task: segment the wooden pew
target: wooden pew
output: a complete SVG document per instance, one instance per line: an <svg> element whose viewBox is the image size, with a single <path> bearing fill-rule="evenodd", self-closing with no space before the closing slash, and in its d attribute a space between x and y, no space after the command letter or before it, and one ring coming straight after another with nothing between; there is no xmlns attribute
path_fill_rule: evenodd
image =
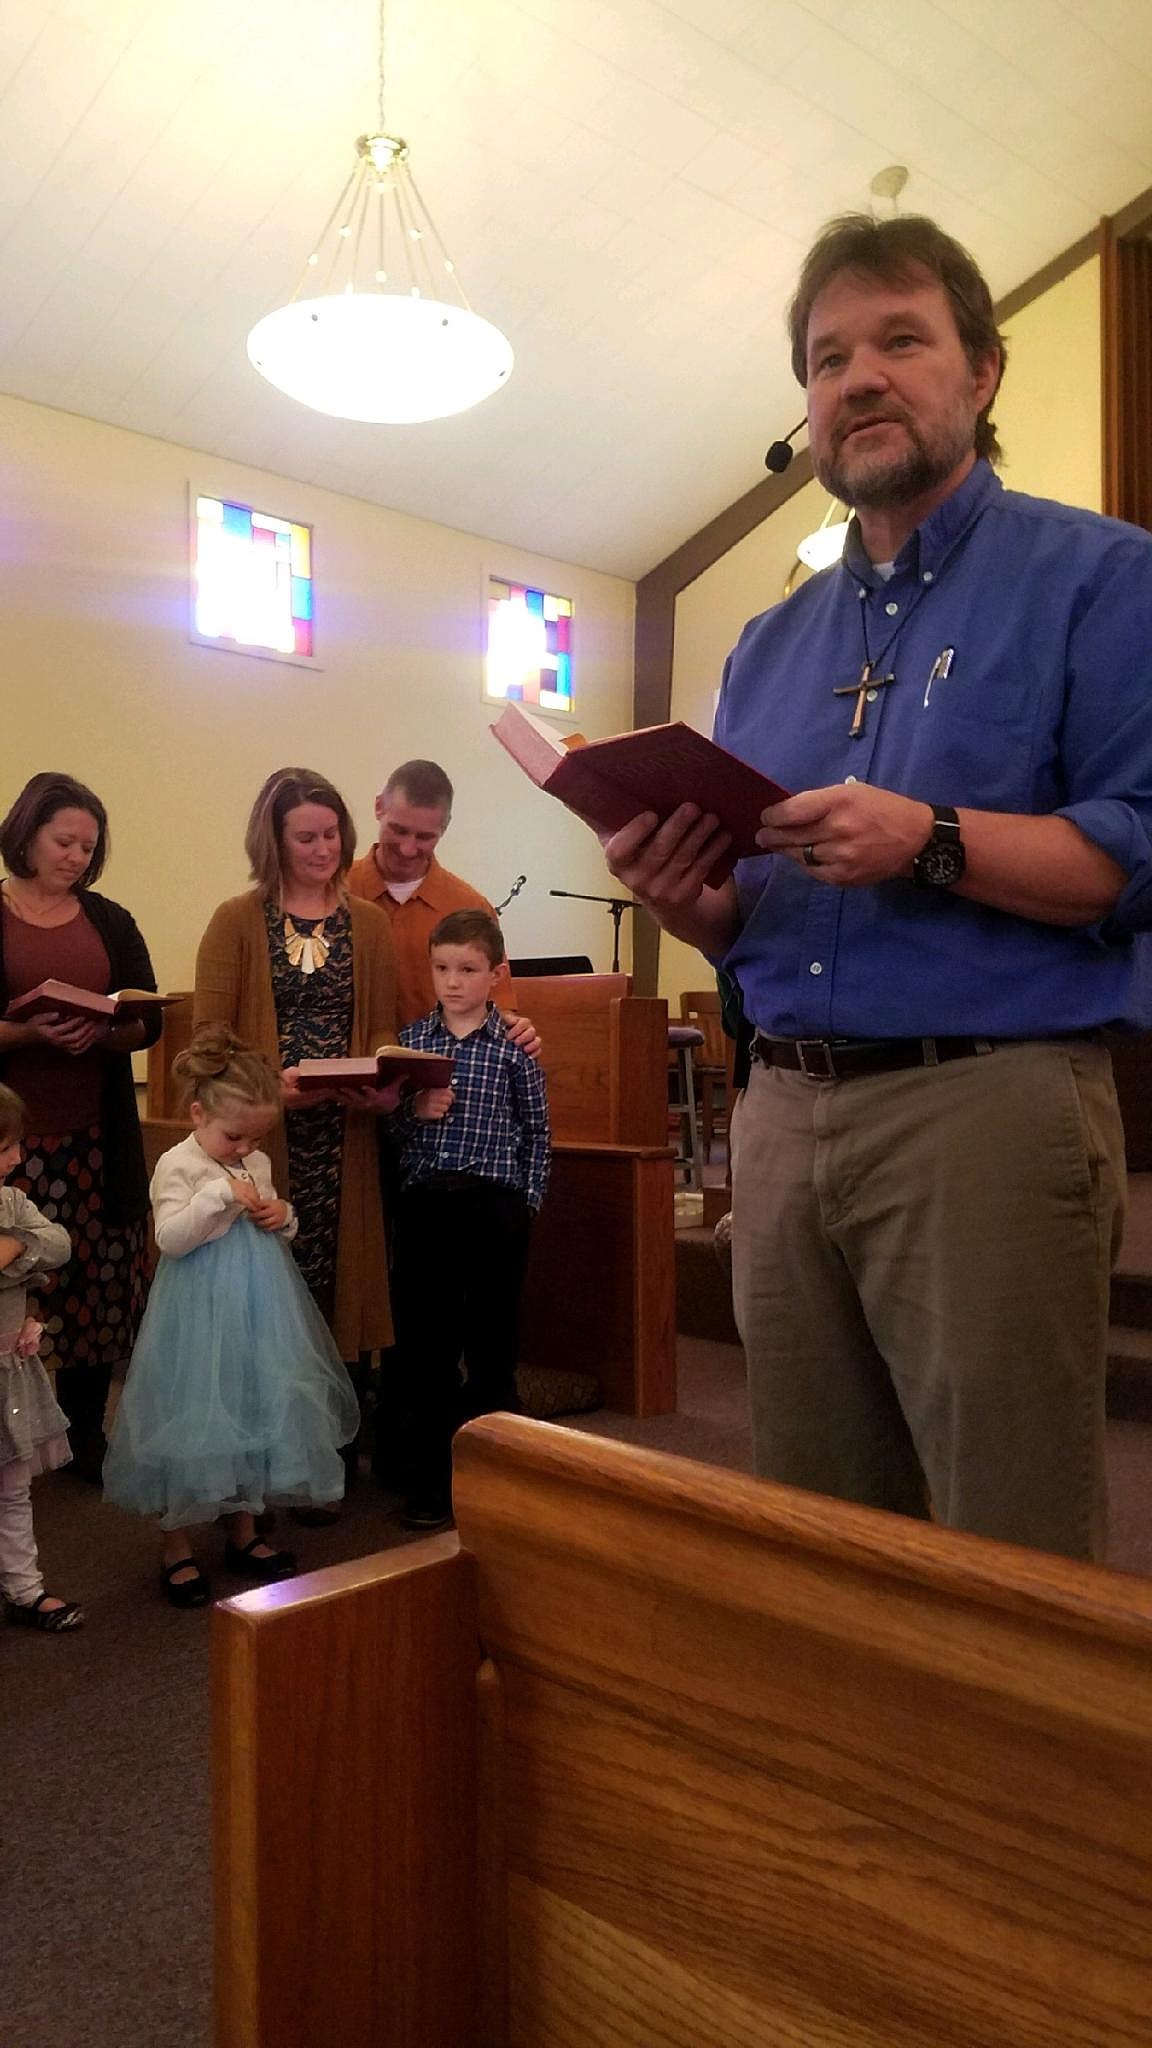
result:
<svg viewBox="0 0 1152 2048"><path fill-rule="evenodd" d="M660 1000L634 998L626 975L533 977L515 986L518 1002L540 1029L555 1145L552 1185L536 1230L525 1295L520 1357L528 1364L569 1368L597 1375L609 1407L644 1417L674 1411L676 1404L675 1265L672 1152L667 1138L666 1005ZM147 1112L142 1129L150 1174L160 1153L186 1135L170 1064L191 1036L191 994L165 1012L165 1032L148 1054Z"/></svg>
<svg viewBox="0 0 1152 2048"><path fill-rule="evenodd" d="M676 1405L675 1266L672 1153L667 1128L667 1010L664 1001L634 997L626 975L535 977L514 985L518 1005L541 1032L554 1144L552 1182L534 1237L522 1318L521 1357L527 1363L593 1372L600 1378L608 1407L643 1417L674 1411Z"/></svg>
<svg viewBox="0 0 1152 2048"><path fill-rule="evenodd" d="M520 1419L489 1417L457 1438L458 1536L440 1537L227 1602L214 1612L217 2048L875 2048L1147 2048L1152 2007L1152 1588L1143 1581L940 1530Z"/></svg>

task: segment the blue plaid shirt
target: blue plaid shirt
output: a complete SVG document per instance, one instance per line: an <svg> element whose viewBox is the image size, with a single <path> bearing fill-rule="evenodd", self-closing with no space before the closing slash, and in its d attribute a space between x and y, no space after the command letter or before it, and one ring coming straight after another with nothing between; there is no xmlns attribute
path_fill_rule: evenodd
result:
<svg viewBox="0 0 1152 2048"><path fill-rule="evenodd" d="M445 1026L439 1006L400 1032L402 1045L452 1056L455 1103L444 1119L420 1122L410 1103L402 1104L392 1121L402 1145L400 1165L402 1185L411 1186L440 1174L464 1173L517 1189L525 1195L533 1212L540 1208L547 1185L551 1151L545 1080L538 1062L509 1040L500 1010L490 1005L485 1023L461 1040Z"/></svg>

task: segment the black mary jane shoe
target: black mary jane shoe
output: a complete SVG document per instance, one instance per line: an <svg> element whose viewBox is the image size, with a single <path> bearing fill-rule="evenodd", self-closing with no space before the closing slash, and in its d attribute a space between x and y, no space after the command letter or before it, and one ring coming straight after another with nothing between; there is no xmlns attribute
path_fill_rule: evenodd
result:
<svg viewBox="0 0 1152 2048"><path fill-rule="evenodd" d="M185 1609L198 1608L208 1604L211 1596L209 1583L192 1554L162 1568L162 1582L169 1601L176 1607ZM193 1576L182 1580L176 1580L174 1574L193 1569Z"/></svg>
<svg viewBox="0 0 1152 2048"><path fill-rule="evenodd" d="M51 1633L65 1632L81 1627L84 1619L82 1607L76 1602L64 1601L54 1607L45 1606L45 1602L57 1596L45 1593L29 1604L11 1602L8 1606L8 1619L13 1624Z"/></svg>
<svg viewBox="0 0 1152 2048"><path fill-rule="evenodd" d="M264 1546L264 1539L257 1535L247 1545L239 1546L228 1539L225 1545L225 1560L230 1570L238 1575L268 1583L284 1580L297 1574L297 1561L295 1555L289 1550L276 1550L262 1558L252 1553Z"/></svg>

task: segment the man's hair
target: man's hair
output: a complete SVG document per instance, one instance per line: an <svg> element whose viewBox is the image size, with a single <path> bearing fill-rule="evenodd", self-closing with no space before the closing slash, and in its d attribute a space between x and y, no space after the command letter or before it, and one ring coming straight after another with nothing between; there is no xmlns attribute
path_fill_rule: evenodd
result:
<svg viewBox="0 0 1152 2048"><path fill-rule="evenodd" d="M453 785L444 770L431 760L416 759L404 763L392 771L379 796L382 803L398 789L402 790L411 804L418 808L440 808L450 817L454 796Z"/></svg>
<svg viewBox="0 0 1152 2048"><path fill-rule="evenodd" d="M96 825L96 841L90 862L81 880L81 887L93 886L105 866L109 851L108 821L104 805L91 789L66 773L48 771L37 774L27 783L0 825L0 851L9 874L21 879L30 879L32 871L27 861L30 844L38 831L63 809L75 809L91 815Z"/></svg>
<svg viewBox="0 0 1152 2048"><path fill-rule="evenodd" d="M25 1107L21 1098L13 1091L5 1085L0 1085L0 1143L5 1144L12 1140L23 1136L25 1128Z"/></svg>
<svg viewBox="0 0 1152 2048"><path fill-rule="evenodd" d="M975 436L975 454L995 461L1001 453L997 436L989 416L1008 359L1005 341L997 326L991 292L974 259L966 249L926 216L912 215L877 221L868 214L849 212L827 222L805 259L788 313L792 368L800 385L807 386L807 332L816 298L834 278L845 271L891 285L921 284L926 274L940 284L948 295L960 340L973 372L991 356L999 356L996 390L978 417Z"/></svg>
<svg viewBox="0 0 1152 2048"><path fill-rule="evenodd" d="M339 822L341 857L337 883L341 888L355 853L356 835L354 824L342 796L327 779L305 768L282 768L268 777L258 794L249 817L244 841L252 878L270 899L279 899L283 879L282 842L285 817L291 810L308 803L332 809Z"/></svg>
<svg viewBox="0 0 1152 2048"><path fill-rule="evenodd" d="M429 951L440 945L473 945L483 951L493 969L500 966L506 958L504 939L498 920L488 912L476 909L465 909L448 914L434 927L429 940Z"/></svg>

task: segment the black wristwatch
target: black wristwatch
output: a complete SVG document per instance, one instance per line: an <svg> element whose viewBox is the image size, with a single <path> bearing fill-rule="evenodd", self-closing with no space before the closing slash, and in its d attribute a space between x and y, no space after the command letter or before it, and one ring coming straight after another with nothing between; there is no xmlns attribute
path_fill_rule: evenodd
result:
<svg viewBox="0 0 1152 2048"><path fill-rule="evenodd" d="M932 833L921 851L913 860L913 878L917 884L930 887L949 887L958 882L965 872L966 860L957 810L946 806L933 806L933 826Z"/></svg>

